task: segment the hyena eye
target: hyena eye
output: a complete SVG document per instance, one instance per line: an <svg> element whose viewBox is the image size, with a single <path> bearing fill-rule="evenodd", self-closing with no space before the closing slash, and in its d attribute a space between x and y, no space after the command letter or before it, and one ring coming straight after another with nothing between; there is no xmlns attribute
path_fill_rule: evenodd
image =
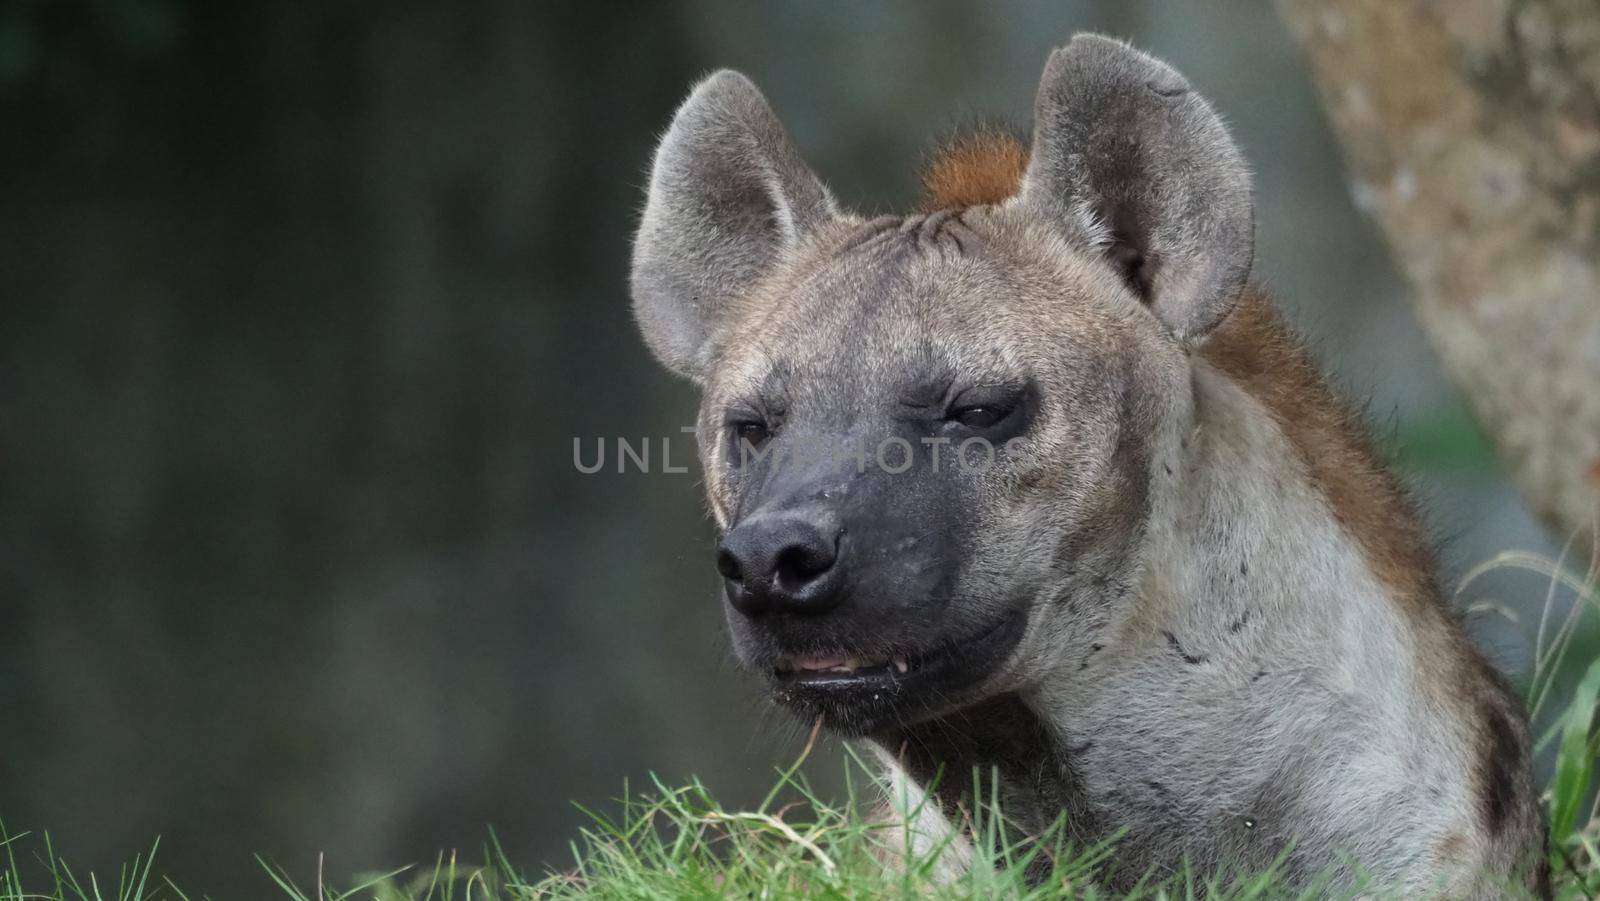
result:
<svg viewBox="0 0 1600 901"><path fill-rule="evenodd" d="M954 398L945 415L946 421L974 431L988 431L1004 424L1016 417L1022 407L1026 389L1022 387L1009 385L980 385L963 390Z"/></svg>
<svg viewBox="0 0 1600 901"><path fill-rule="evenodd" d="M961 406L955 410L950 410L950 421L958 422L969 429L988 429L1004 419L1011 414L1011 410L1003 406L985 405L987 406Z"/></svg>
<svg viewBox="0 0 1600 901"><path fill-rule="evenodd" d="M732 420L729 425L733 437L737 446L747 446L753 449L759 449L765 445L770 438L770 432L765 422L753 419Z"/></svg>
<svg viewBox="0 0 1600 901"><path fill-rule="evenodd" d="M996 443L1021 435L1028 429L1037 400L1037 390L1032 380L1019 383L1009 383L972 386L956 394L944 413L944 428L957 433L951 437L964 437L969 433Z"/></svg>
<svg viewBox="0 0 1600 901"><path fill-rule="evenodd" d="M994 405L975 405L955 409L950 412L948 418L968 428L975 429L985 429L990 428L1002 421L1012 412L1010 408Z"/></svg>

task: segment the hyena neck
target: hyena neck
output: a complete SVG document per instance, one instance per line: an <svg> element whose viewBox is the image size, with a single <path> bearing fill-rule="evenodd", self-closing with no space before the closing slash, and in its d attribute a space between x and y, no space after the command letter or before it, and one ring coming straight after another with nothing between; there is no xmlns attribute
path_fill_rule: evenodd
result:
<svg viewBox="0 0 1600 901"><path fill-rule="evenodd" d="M873 737L871 746L883 767L881 778L886 796L880 815L887 822L905 825L905 834L891 833L884 851L892 858L910 850L912 859L937 858L931 875L936 882L953 882L974 865L980 838L995 841L991 848L1019 847L1036 840L1046 847L1062 842L1083 849L1114 835L1123 822L1088 790L1076 750L1063 743L1061 731L1034 703L1016 694L1003 694L934 720L889 730ZM1042 852L1027 866L1028 881L1038 885L1050 876L1051 855ZM1139 861L1131 861L1130 873L1140 869ZM1127 888L1114 880L1110 887Z"/></svg>
<svg viewBox="0 0 1600 901"><path fill-rule="evenodd" d="M890 774L891 801L905 816L924 802L923 823L939 822L927 838L951 826L970 830L974 816L987 816L998 807L1009 826L1028 836L1041 836L1065 815L1064 824L1074 839L1086 839L1099 834L1083 793L1081 778L1068 751L1058 746L1055 730L1016 694L1004 694L932 721L892 729L874 737L874 747Z"/></svg>
<svg viewBox="0 0 1600 901"><path fill-rule="evenodd" d="M1171 669L1174 691L1192 682L1212 690L1248 686L1289 670L1378 699L1407 696L1430 681L1413 667L1424 659L1456 663L1476 659L1438 591L1431 548L1402 488L1373 450L1360 418L1330 390L1298 341L1281 325L1263 297L1249 292L1231 318L1197 352L1193 365L1192 426L1156 452L1171 456L1154 470L1152 505L1137 585L1118 617L1108 621L1097 642L1116 652L1073 673L1072 683L1087 689L1131 668Z"/></svg>
<svg viewBox="0 0 1600 901"><path fill-rule="evenodd" d="M1229 537L1252 527L1272 528L1271 518L1296 520L1319 513L1360 556L1360 566L1381 584L1383 595L1405 616L1435 620L1444 607L1437 581L1432 547L1404 487L1379 457L1358 412L1331 389L1301 342L1281 322L1267 297L1251 288L1228 319L1203 344L1196 357L1196 428L1202 438L1214 437L1211 460L1186 453L1185 465L1192 471L1210 466L1216 481L1198 486L1198 493L1208 495L1215 515L1230 517L1207 534ZM1288 502L1238 509L1226 507L1265 481L1275 491L1290 488L1317 501L1310 514ZM1309 565L1315 548L1302 545L1284 549L1294 561Z"/></svg>

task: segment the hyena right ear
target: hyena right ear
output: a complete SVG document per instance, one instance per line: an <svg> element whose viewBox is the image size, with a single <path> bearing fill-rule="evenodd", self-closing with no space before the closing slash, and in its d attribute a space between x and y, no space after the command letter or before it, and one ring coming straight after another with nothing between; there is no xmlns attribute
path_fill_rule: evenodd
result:
<svg viewBox="0 0 1600 901"><path fill-rule="evenodd" d="M1034 143L1018 201L1066 229L1074 240L1102 248L1148 307L1179 341L1197 341L1225 318L1243 289L1253 258L1253 210L1248 169L1219 117L1176 70L1120 41L1082 33L1050 56L1036 98Z"/></svg>
<svg viewBox="0 0 1600 901"><path fill-rule="evenodd" d="M700 381L717 333L728 313L789 247L836 212L833 198L804 162L759 90L742 74L724 69L700 81L678 111L655 154L647 202L634 246L631 282L635 315L648 344L666 367Z"/></svg>

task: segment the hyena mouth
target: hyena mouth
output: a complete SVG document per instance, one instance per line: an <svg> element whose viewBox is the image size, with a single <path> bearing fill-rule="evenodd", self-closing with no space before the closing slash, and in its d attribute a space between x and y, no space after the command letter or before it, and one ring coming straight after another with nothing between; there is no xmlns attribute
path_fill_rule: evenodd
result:
<svg viewBox="0 0 1600 901"><path fill-rule="evenodd" d="M968 638L945 642L926 650L874 654L844 651L779 656L771 669L775 699L809 720L821 716L831 728L849 734L861 734L934 717L982 699L975 695L1003 664L1022 637L1027 618L1025 612L1017 610Z"/></svg>
<svg viewBox="0 0 1600 901"><path fill-rule="evenodd" d="M920 668L921 660L908 654L900 654L876 657L835 654L836 655L781 656L774 665L775 675L780 679L815 682L841 678L881 678L908 675L913 668Z"/></svg>

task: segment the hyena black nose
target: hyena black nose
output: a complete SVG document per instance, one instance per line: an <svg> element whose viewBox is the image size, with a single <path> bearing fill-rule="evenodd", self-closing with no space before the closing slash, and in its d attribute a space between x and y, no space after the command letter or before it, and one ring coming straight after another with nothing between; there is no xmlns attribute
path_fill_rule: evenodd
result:
<svg viewBox="0 0 1600 901"><path fill-rule="evenodd" d="M744 615L754 617L769 612L820 614L835 608L840 600L841 568L838 564L840 530L798 514L756 516L730 530L722 539L717 556L717 568L724 578L727 595L731 604Z"/></svg>

